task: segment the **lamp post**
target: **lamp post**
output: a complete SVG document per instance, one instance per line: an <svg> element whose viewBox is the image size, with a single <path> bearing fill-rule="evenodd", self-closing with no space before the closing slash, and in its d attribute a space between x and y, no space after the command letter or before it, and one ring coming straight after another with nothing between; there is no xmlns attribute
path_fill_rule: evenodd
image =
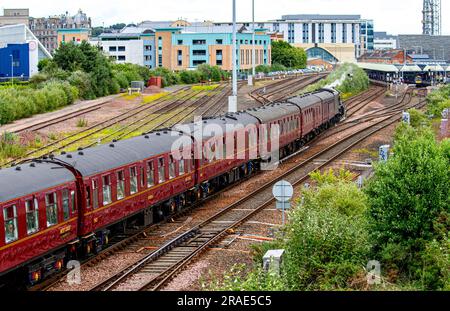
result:
<svg viewBox="0 0 450 311"><path fill-rule="evenodd" d="M252 74L249 78L248 83L250 86L253 86L254 82L253 83L254 78L256 75L256 68L255 70L256 62L256 54L255 37L256 39L255 32L255 0L252 0Z"/></svg>
<svg viewBox="0 0 450 311"><path fill-rule="evenodd" d="M232 44L232 63L233 61L232 68L232 96L229 97L228 106L228 112L232 113L233 112L237 112L237 63L236 65L237 59L237 37L236 30L237 32L236 21L236 0L232 0L233 27Z"/></svg>
<svg viewBox="0 0 450 311"><path fill-rule="evenodd" d="M14 55L10 54L11 60L11 82L12 86L14 84L13 81L14 74L13 67L14 62L13 61L13 56Z"/></svg>

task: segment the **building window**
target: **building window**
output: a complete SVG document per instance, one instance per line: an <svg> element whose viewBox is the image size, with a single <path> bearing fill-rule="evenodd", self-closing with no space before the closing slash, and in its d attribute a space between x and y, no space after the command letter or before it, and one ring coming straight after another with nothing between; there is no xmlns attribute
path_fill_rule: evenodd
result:
<svg viewBox="0 0 450 311"><path fill-rule="evenodd" d="M119 55L118 58L119 61L125 61L126 60L126 56L122 55Z"/></svg>
<svg viewBox="0 0 450 311"><path fill-rule="evenodd" d="M30 235L38 231L39 229L38 205L38 203L37 198L32 199L34 200L28 200L25 202L26 210L27 230L27 234Z"/></svg>
<svg viewBox="0 0 450 311"><path fill-rule="evenodd" d="M343 43L347 43L347 26L344 22L344 24L342 24L343 30L342 37L342 41Z"/></svg>
<svg viewBox="0 0 450 311"><path fill-rule="evenodd" d="M150 45L145 45L145 51L152 51L152 46Z"/></svg>
<svg viewBox="0 0 450 311"><path fill-rule="evenodd" d="M204 45L206 44L206 40L200 39L196 40L193 40L193 45Z"/></svg>
<svg viewBox="0 0 450 311"><path fill-rule="evenodd" d="M5 241L6 243L10 243L17 240L18 239L17 220L17 212L16 205L14 205L4 208L3 212L5 229Z"/></svg>
<svg viewBox="0 0 450 311"><path fill-rule="evenodd" d="M119 52L123 52L126 51L126 47L124 46L119 46L118 49Z"/></svg>
<svg viewBox="0 0 450 311"><path fill-rule="evenodd" d="M183 45L183 40L178 40L177 43L179 45Z"/></svg>
<svg viewBox="0 0 450 311"><path fill-rule="evenodd" d="M324 43L324 25L323 23L319 23L318 25L319 37L319 43Z"/></svg>
<svg viewBox="0 0 450 311"><path fill-rule="evenodd" d="M117 173L117 199L119 200L124 199L125 195L125 180L124 171L121 171Z"/></svg>
<svg viewBox="0 0 450 311"><path fill-rule="evenodd" d="M105 176L104 175L102 179L103 183L103 205L107 205L111 203L112 203L111 188L111 179L109 175Z"/></svg>
<svg viewBox="0 0 450 311"><path fill-rule="evenodd" d="M336 23L332 23L331 26L331 39L332 43L336 43L337 39L335 38L337 37L336 34Z"/></svg>
<svg viewBox="0 0 450 311"><path fill-rule="evenodd" d="M137 171L136 167L132 167L131 169L130 167L130 193L133 194L137 193Z"/></svg>
<svg viewBox="0 0 450 311"><path fill-rule="evenodd" d="M46 207L47 227L50 227L56 225L58 221L57 210L58 210L57 203L57 198L56 193L52 193L50 194L46 194L45 197Z"/></svg>
<svg viewBox="0 0 450 311"><path fill-rule="evenodd" d="M194 60L193 63L194 66L199 66L197 65L205 64L206 62L206 60Z"/></svg>
<svg viewBox="0 0 450 311"><path fill-rule="evenodd" d="M193 55L196 56L205 56L206 54L206 50L193 50Z"/></svg>
<svg viewBox="0 0 450 311"><path fill-rule="evenodd" d="M218 66L222 66L223 64L223 60L216 60L216 65Z"/></svg>
<svg viewBox="0 0 450 311"><path fill-rule="evenodd" d="M152 59L151 55L147 55L143 58L145 58L145 61L151 61Z"/></svg>
<svg viewBox="0 0 450 311"><path fill-rule="evenodd" d="M222 45L223 43L223 39L216 39L216 44L218 45Z"/></svg>

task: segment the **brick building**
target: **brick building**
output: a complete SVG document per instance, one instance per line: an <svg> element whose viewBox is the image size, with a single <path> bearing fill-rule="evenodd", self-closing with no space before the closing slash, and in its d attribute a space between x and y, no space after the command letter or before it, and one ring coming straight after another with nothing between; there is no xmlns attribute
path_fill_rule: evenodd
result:
<svg viewBox="0 0 450 311"><path fill-rule="evenodd" d="M362 56L358 58L358 62L363 63L367 63L390 64L412 64L413 60L410 55L405 54L405 50L401 49L394 49L390 50L376 50L376 51L363 54Z"/></svg>

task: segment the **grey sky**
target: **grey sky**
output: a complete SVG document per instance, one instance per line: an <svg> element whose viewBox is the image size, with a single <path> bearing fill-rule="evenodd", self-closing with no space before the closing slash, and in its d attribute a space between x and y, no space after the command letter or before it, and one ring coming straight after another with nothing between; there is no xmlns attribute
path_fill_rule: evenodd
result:
<svg viewBox="0 0 450 311"><path fill-rule="evenodd" d="M80 8L92 17L94 26L101 26L103 22L107 25L119 22L130 23L145 20L173 20L180 17L193 21L198 20L231 21L231 0L133 0L129 1L117 0L79 0L75 1L63 0L2 0L0 4L1 8L30 8L30 15L36 17L58 14L68 11L73 14ZM276 19L286 14L360 14L364 18L375 20L375 31L387 31L393 34L401 33L406 34L421 33L421 20L422 0L270 0L256 0L256 20L263 20ZM251 0L238 0L238 21L251 20ZM444 17L443 34L450 35L450 22ZM450 0L442 0L442 12L450 12Z"/></svg>

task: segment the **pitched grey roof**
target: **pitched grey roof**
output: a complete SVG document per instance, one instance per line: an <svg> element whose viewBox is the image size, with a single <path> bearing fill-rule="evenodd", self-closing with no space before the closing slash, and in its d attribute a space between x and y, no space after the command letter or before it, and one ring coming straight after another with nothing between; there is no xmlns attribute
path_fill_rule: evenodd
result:
<svg viewBox="0 0 450 311"><path fill-rule="evenodd" d="M66 183L75 181L75 177L70 171L55 164L41 163L33 163L34 167L30 166L32 164L28 163L19 166L0 170L0 203L32 194ZM15 168L20 167L20 171Z"/></svg>
<svg viewBox="0 0 450 311"><path fill-rule="evenodd" d="M146 135L148 138L141 136L109 144L97 146L83 150L81 152L73 152L55 157L70 164L75 168L85 177L94 175L137 162L165 153L169 153L172 149L174 142L180 138L180 133L174 131L169 130L165 131L159 131Z"/></svg>
<svg viewBox="0 0 450 311"><path fill-rule="evenodd" d="M259 119L263 124L269 123L269 122L280 119L284 116L291 114L299 114L300 112L298 107L289 103L283 103L279 104L275 104L266 106L259 108L253 109L248 111L248 113Z"/></svg>

